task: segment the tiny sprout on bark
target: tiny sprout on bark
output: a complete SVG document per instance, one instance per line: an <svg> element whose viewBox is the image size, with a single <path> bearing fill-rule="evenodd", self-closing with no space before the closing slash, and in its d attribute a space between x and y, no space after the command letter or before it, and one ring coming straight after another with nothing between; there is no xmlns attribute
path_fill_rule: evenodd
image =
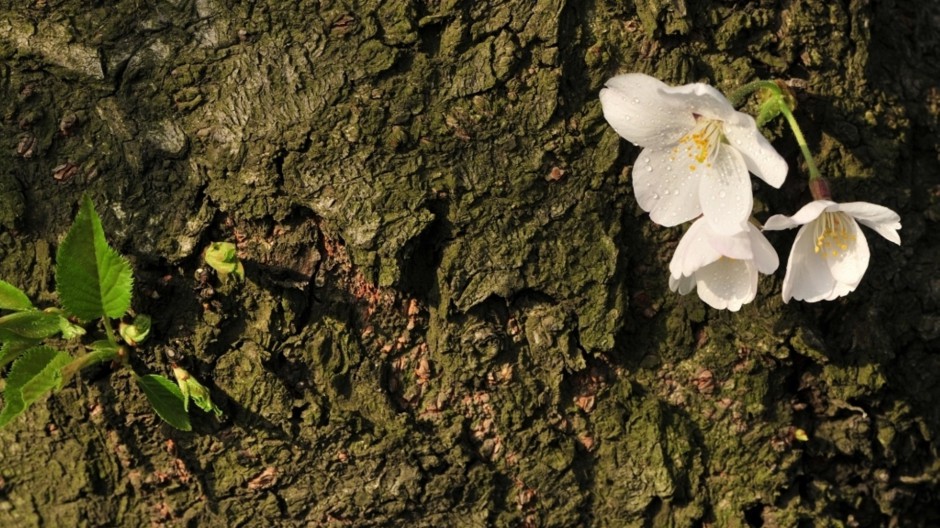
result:
<svg viewBox="0 0 940 528"><path fill-rule="evenodd" d="M130 345L135 347L146 340L150 333L151 319L148 315L140 314L135 316L131 323L126 323L122 321L119 325L119 332L123 340Z"/></svg>
<svg viewBox="0 0 940 528"><path fill-rule="evenodd" d="M204 256L206 264L210 266L223 278L230 276L237 280L244 279L244 266L238 258L236 246L229 242L212 242L205 252Z"/></svg>
<svg viewBox="0 0 940 528"><path fill-rule="evenodd" d="M173 374L176 379L184 399L184 407L188 412L188 406L190 399L200 408L206 412L213 412L218 417L222 416L222 410L212 402L210 394L208 389L192 376L184 368L174 365L173 368Z"/></svg>

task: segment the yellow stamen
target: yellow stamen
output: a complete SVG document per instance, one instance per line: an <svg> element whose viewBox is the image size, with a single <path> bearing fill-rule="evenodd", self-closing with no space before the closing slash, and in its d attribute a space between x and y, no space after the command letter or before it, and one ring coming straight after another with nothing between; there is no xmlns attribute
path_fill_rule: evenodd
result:
<svg viewBox="0 0 940 528"><path fill-rule="evenodd" d="M685 150L688 156L700 164L708 162L706 166L710 167L718 146L722 140L723 135L720 121L713 120L709 120L699 116L696 128L691 132L680 138L679 143L685 145ZM695 164L692 164L689 169L694 170Z"/></svg>
<svg viewBox="0 0 940 528"><path fill-rule="evenodd" d="M821 253L825 257L829 256L838 257L849 250L850 246L854 246L856 236L850 232L849 219L842 211L832 213L823 213L814 223L814 233L815 237L814 252Z"/></svg>

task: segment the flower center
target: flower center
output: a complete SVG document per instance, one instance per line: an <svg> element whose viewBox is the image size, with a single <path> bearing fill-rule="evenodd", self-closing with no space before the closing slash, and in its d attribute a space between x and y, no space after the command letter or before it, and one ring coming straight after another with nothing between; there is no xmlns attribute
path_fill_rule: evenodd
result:
<svg viewBox="0 0 940 528"><path fill-rule="evenodd" d="M856 241L856 236L850 233L848 224L849 220L845 214L841 212L824 213L816 220L814 233L816 237L815 246L815 253L821 253L823 257L838 257L850 247Z"/></svg>
<svg viewBox="0 0 940 528"><path fill-rule="evenodd" d="M697 122L695 128L689 133L680 138L677 146L673 148L673 154L678 154L682 149L690 160L689 170L695 171L699 165L704 164L710 168L723 136L722 131L722 121L709 119L699 115L695 115Z"/></svg>

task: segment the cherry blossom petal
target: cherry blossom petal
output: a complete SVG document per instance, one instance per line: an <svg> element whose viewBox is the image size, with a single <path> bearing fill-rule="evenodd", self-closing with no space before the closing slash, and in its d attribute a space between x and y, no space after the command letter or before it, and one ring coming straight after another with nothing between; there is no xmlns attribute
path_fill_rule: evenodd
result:
<svg viewBox="0 0 940 528"><path fill-rule="evenodd" d="M850 293L855 291L859 283L858 282L850 284L848 283L843 283L836 281L832 291L830 293L824 300L830 301L846 295Z"/></svg>
<svg viewBox="0 0 940 528"><path fill-rule="evenodd" d="M642 209L649 212L651 220L660 225L671 227L691 220L702 213L699 197L698 181L701 176L671 161L673 154L671 148L647 148L641 152L633 171L633 188L638 203Z"/></svg>
<svg viewBox="0 0 940 528"><path fill-rule="evenodd" d="M774 248L759 230L751 224L749 224L749 233L754 262L759 272L768 275L774 273L779 266L779 258Z"/></svg>
<svg viewBox="0 0 940 528"><path fill-rule="evenodd" d="M759 131L754 120L751 116L736 111L736 119L726 122L723 127L723 131L731 146L741 154L749 171L775 188L779 188L785 180L788 170L787 163L777 152Z"/></svg>
<svg viewBox="0 0 940 528"><path fill-rule="evenodd" d="M677 277L670 275L669 280L669 284L670 290L676 292L677 290L680 295L685 295L692 291L695 287L695 280L693 276L683 276Z"/></svg>
<svg viewBox="0 0 940 528"><path fill-rule="evenodd" d="M782 294L785 304L792 298L809 302L814 302L828 298L836 285L836 281L825 262L815 251L815 235L812 225L806 225L801 227L797 234L789 256L786 272L782 288Z"/></svg>
<svg viewBox="0 0 940 528"><path fill-rule="evenodd" d="M781 214L776 214L767 219L764 223L762 229L766 231L770 231L791 229L800 225L792 220L791 217Z"/></svg>
<svg viewBox="0 0 940 528"><path fill-rule="evenodd" d="M858 284L865 273L869 264L870 254L866 237L856 222L850 217L844 216L849 219L846 226L846 236L849 241L846 245L847 249L843 250L837 248L826 254L829 250L825 248L817 255L824 260L835 280L840 283L849 284Z"/></svg>
<svg viewBox="0 0 940 528"><path fill-rule="evenodd" d="M691 276L697 270L721 258L721 254L713 248L710 240L713 236L704 220L700 218L694 223L680 240L669 266L670 271L673 276Z"/></svg>
<svg viewBox="0 0 940 528"><path fill-rule="evenodd" d="M838 205L834 202L825 200L817 200L804 205L798 212L792 216L788 217L784 215L774 215L765 222L763 230L777 230L790 229L813 221L829 208Z"/></svg>
<svg viewBox="0 0 940 528"><path fill-rule="evenodd" d="M709 119L724 121L731 119L738 113L723 94L712 86L702 83L694 83L680 86L668 86L662 90L675 104L691 112Z"/></svg>
<svg viewBox="0 0 940 528"><path fill-rule="evenodd" d="M713 232L709 226L709 243L713 249L723 256L735 259L750 259L754 256L748 231L742 231L733 235L723 235ZM700 220L706 226L711 225L704 218Z"/></svg>
<svg viewBox="0 0 940 528"><path fill-rule="evenodd" d="M863 224L869 227L888 240L896 244L900 245L901 241L897 230L901 229L900 217L897 213L886 207L865 202L851 202L838 205L840 210L853 217Z"/></svg>
<svg viewBox="0 0 940 528"><path fill-rule="evenodd" d="M620 136L637 145L646 146L673 144L694 128L696 121L691 111L687 111L676 107L680 102L666 93L667 85L655 78L639 73L631 73L616 76L608 80L599 94L605 119Z"/></svg>
<svg viewBox="0 0 940 528"><path fill-rule="evenodd" d="M717 309L727 309L731 311L739 311L743 304L752 301L756 294L757 270L752 261L723 258L699 270L695 274L697 291L700 298L710 306Z"/></svg>
<svg viewBox="0 0 940 528"><path fill-rule="evenodd" d="M748 223L748 231L729 236L716 234L703 216L694 223L680 241L670 265L670 289L685 294L696 288L700 298L714 308L736 311L744 304L753 300L756 295L759 266L771 272L778 266L776 253L756 227ZM718 248L747 255L742 259L731 258L721 253ZM755 256L752 251L753 246L760 254ZM762 261L758 265L757 258Z"/></svg>
<svg viewBox="0 0 940 528"><path fill-rule="evenodd" d="M722 234L732 234L746 230L746 222L752 210L753 200L749 175L741 155L734 149L723 147L718 150L712 168L702 167L705 171L700 182L699 197L703 214L715 232Z"/></svg>

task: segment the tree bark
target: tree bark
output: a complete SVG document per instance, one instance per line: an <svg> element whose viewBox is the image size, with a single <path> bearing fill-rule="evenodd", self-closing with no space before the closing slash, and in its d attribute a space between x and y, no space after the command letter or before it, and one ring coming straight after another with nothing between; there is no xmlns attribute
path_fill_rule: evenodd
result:
<svg viewBox="0 0 940 528"><path fill-rule="evenodd" d="M157 419L125 371L94 367L0 432L0 526L731 526L932 526L940 523L939 399L940 217L940 8L934 3L775 1L358 0L85 2L37 0L0 8L0 169L0 275L46 306L54 303L54 254L84 192L93 197L112 245L133 259L136 311L154 316L153 338L132 359L141 371L169 374L169 360L178 361L208 385L226 415L220 420L194 410L194 433L176 431ZM637 151L604 122L597 94L610 75L643 71L674 85L703 80L727 92L757 78L786 80L795 90L798 117L838 200L879 202L902 215L901 249L870 235L872 266L857 292L835 302L783 304L780 294L783 271L762 279L758 298L738 313L719 312L667 289L667 264L683 230L653 226L634 201L629 178ZM794 212L810 199L798 150L781 122L765 130L791 167L782 190L757 185L755 216ZM248 281L224 284L202 268L201 250L217 239L237 242ZM770 236L785 264L793 234Z"/></svg>

